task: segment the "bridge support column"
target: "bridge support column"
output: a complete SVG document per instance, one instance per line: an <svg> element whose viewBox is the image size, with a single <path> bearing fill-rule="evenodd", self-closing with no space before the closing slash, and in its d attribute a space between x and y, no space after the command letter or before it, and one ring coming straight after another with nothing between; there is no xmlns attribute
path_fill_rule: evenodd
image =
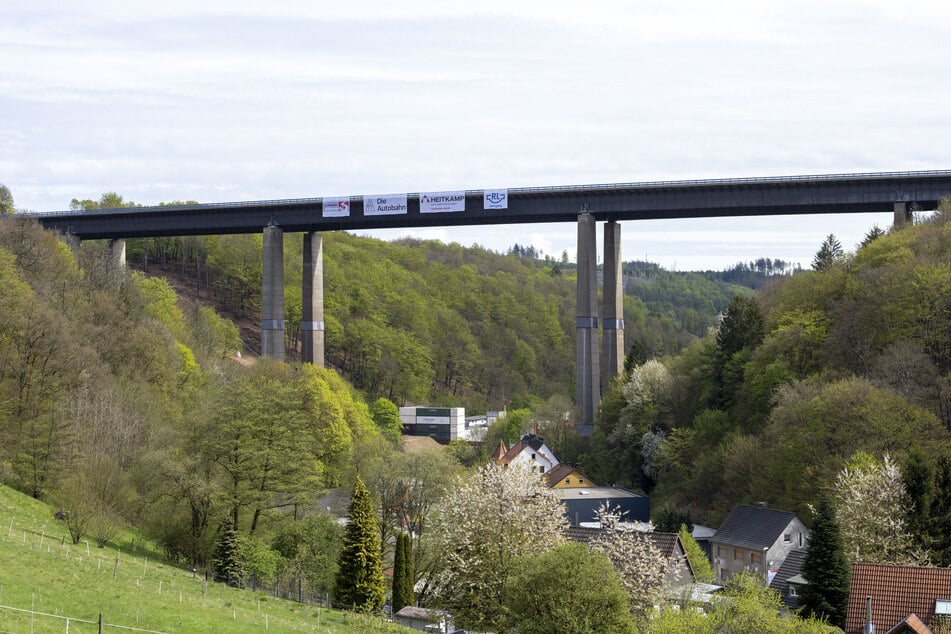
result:
<svg viewBox="0 0 951 634"><path fill-rule="evenodd" d="M124 239L110 239L108 242L108 255L110 268L116 270L123 270L126 266L126 244Z"/></svg>
<svg viewBox="0 0 951 634"><path fill-rule="evenodd" d="M301 331L302 341L302 361L324 367L324 323L323 298L322 234L315 232L309 232L304 235L303 258L303 294Z"/></svg>
<svg viewBox="0 0 951 634"><path fill-rule="evenodd" d="M604 251L602 305L602 316L601 393L609 386L612 379L623 372L624 358L623 284L622 280L621 239L621 227L616 221L609 221L604 226Z"/></svg>
<svg viewBox="0 0 951 634"><path fill-rule="evenodd" d="M901 202L896 202L894 205L894 211L893 228L897 229L911 223L913 218L912 212L910 211L907 203Z"/></svg>
<svg viewBox="0 0 951 634"><path fill-rule="evenodd" d="M263 231L262 290L262 320L261 355L277 360L283 361L285 357L284 292L283 251L283 230L276 226L266 226Z"/></svg>
<svg viewBox="0 0 951 634"><path fill-rule="evenodd" d="M598 313L597 255L596 222L592 215L586 212L579 215L578 224L577 259L576 357L576 406L579 413L578 430L581 435L591 435L595 415L600 403L600 379Z"/></svg>

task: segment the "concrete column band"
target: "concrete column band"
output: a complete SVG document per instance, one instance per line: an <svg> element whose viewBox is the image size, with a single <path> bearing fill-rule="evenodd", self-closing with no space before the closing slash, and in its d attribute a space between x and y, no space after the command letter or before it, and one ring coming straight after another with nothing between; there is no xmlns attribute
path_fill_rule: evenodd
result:
<svg viewBox="0 0 951 634"><path fill-rule="evenodd" d="M312 321L306 321L301 323L301 329L304 331L325 331L325 326L323 321L314 322Z"/></svg>

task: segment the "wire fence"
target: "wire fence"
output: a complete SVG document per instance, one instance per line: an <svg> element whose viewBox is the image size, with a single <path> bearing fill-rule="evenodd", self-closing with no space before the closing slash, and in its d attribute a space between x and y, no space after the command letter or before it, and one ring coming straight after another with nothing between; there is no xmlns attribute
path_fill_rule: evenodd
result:
<svg viewBox="0 0 951 634"><path fill-rule="evenodd" d="M119 630L152 634L166 634L160 631L108 623L103 620L101 613L97 621L41 612L30 609L18 608L12 606L0 605L0 610L7 611L23 615L24 627L28 625L30 634L35 634L35 628L39 627L41 632L58 631L62 630L67 634L82 634L86 632L103 632L108 628L115 630ZM50 619L54 623L62 622L61 628L50 627ZM93 627L82 627L88 625ZM36 623L39 617L40 622Z"/></svg>

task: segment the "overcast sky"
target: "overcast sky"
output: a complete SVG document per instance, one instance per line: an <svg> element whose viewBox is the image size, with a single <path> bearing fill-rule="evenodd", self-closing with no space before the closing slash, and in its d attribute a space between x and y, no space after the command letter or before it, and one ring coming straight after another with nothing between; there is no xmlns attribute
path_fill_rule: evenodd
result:
<svg viewBox="0 0 951 634"><path fill-rule="evenodd" d="M10 187L19 208L41 211L65 209L72 198L94 198L110 190L142 204L191 199L201 202L706 178L951 169L951 4L947 0L867 2L522 1L518 0L301 2L224 0L3 0L0 4L0 181ZM728 267L738 261L770 256L808 265L826 233L835 233L850 250L874 224L887 228L891 215L627 222L622 225L623 259L645 258L679 270ZM569 224L423 230L415 235L504 251L517 241L558 257L565 250L574 258L576 227Z"/></svg>

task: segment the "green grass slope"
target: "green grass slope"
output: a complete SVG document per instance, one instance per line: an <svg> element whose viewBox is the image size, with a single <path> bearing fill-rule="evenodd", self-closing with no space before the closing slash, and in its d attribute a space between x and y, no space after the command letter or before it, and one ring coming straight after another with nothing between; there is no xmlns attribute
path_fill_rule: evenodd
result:
<svg viewBox="0 0 951 634"><path fill-rule="evenodd" d="M105 624L163 632L318 632L322 633L407 632L411 630L366 617L284 600L203 580L199 574L163 563L130 532L122 536L117 547L97 548L94 543L73 545L64 526L54 519L51 507L0 484L0 632L69 632L73 634L98 631L97 621L101 612ZM70 617L68 628L66 620L40 614Z"/></svg>

